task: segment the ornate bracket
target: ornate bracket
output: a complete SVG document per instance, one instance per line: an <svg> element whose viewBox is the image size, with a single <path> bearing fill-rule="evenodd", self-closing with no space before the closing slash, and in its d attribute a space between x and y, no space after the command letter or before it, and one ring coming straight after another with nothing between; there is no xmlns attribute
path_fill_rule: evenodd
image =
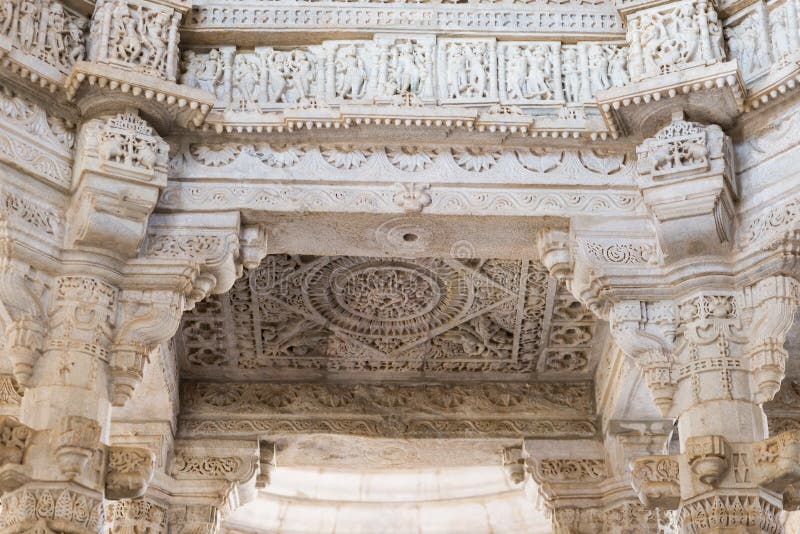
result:
<svg viewBox="0 0 800 534"><path fill-rule="evenodd" d="M675 458L664 455L638 457L631 462L631 483L633 488L643 505L649 508L677 509L680 502L679 463Z"/></svg>
<svg viewBox="0 0 800 534"><path fill-rule="evenodd" d="M638 184L646 204L653 216L661 246L668 263L699 254L724 254L730 249L733 238L733 203L738 194L733 168L732 150L729 140L717 125L706 126L684 120L682 112L675 112L671 123L643 142L637 150L639 175Z"/></svg>
<svg viewBox="0 0 800 534"><path fill-rule="evenodd" d="M137 498L143 496L153 478L156 461L155 454L145 448L112 446L108 450L108 458L105 483L105 497L112 500Z"/></svg>

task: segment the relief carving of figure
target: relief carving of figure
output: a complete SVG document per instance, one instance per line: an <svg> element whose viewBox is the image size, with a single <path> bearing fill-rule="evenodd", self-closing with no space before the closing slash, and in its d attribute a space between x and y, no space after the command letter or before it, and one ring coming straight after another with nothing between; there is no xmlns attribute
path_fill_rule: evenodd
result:
<svg viewBox="0 0 800 534"><path fill-rule="evenodd" d="M303 100L309 97L311 93L311 85L314 79L315 75L313 70L313 66L308 54L300 50L296 50L291 53L292 62L292 67L291 78L293 86L297 93L297 100Z"/></svg>
<svg viewBox="0 0 800 534"><path fill-rule="evenodd" d="M289 80L291 75L290 70L289 60L286 53L277 51L273 51L266 57L266 66L268 81L268 98L270 102L282 102L289 86Z"/></svg>
<svg viewBox="0 0 800 534"><path fill-rule="evenodd" d="M19 38L20 46L24 49L31 49L34 43L36 34L37 18L39 14L39 7L38 3L32 0L22 0L19 9Z"/></svg>
<svg viewBox="0 0 800 534"><path fill-rule="evenodd" d="M519 48L515 46L511 46L507 48L506 61L506 88L508 97L512 99L521 99L525 98L525 86L528 68L528 60L522 54Z"/></svg>
<svg viewBox="0 0 800 534"><path fill-rule="evenodd" d="M580 93L581 87L581 75L578 63L577 52L575 48L569 48L564 51L562 62L562 69L564 84L564 88L565 98L567 102L578 102L582 99Z"/></svg>
<svg viewBox="0 0 800 534"><path fill-rule="evenodd" d="M83 60L86 54L86 48L84 38L84 23L78 19L74 18L70 18L67 23L66 38L65 37L66 49L64 56L66 60L67 64L71 65L78 61Z"/></svg>
<svg viewBox="0 0 800 534"><path fill-rule="evenodd" d="M168 44L169 22L170 19L168 14L162 11L157 11L149 17L144 16L140 7L138 19L139 21L138 31L142 37L142 51L140 59L142 65L148 66L160 71L165 67L164 62L166 59Z"/></svg>
<svg viewBox="0 0 800 534"><path fill-rule="evenodd" d="M64 37L67 32L66 27L66 17L62 6L56 2L50 5L50 11L48 19L48 30L46 36L45 45L51 56L57 58L66 51L65 39Z"/></svg>
<svg viewBox="0 0 800 534"><path fill-rule="evenodd" d="M468 87L467 78L467 66L466 59L462 46L458 44L452 44L448 47L446 73L447 93L448 98L453 99L458 99Z"/></svg>
<svg viewBox="0 0 800 534"><path fill-rule="evenodd" d="M709 7L707 11L707 22L710 42L711 44L711 56L714 58L725 58L725 46L723 36L722 24L716 11L713 7Z"/></svg>
<svg viewBox="0 0 800 534"><path fill-rule="evenodd" d="M466 58L468 73L469 96L482 97L487 95L487 76L486 53L486 45L479 43L472 47L466 47Z"/></svg>
<svg viewBox="0 0 800 534"><path fill-rule="evenodd" d="M419 94L422 90L425 73L426 54L424 50L421 46L416 46L411 43L398 43L392 51L392 58L391 63L394 74L393 79L397 93L412 93Z"/></svg>
<svg viewBox="0 0 800 534"><path fill-rule="evenodd" d="M447 95L449 99L465 98L484 98L488 93L488 66L487 46L483 43L450 43L447 49L446 59L447 63L446 74Z"/></svg>
<svg viewBox="0 0 800 534"><path fill-rule="evenodd" d="M199 56L192 50L186 51L184 55L184 72L181 78L181 82L192 87L195 87L214 95L218 98L222 96L221 92L225 89L222 85L224 74L224 63L219 49L211 49L205 57Z"/></svg>
<svg viewBox="0 0 800 534"><path fill-rule="evenodd" d="M293 50L288 52L278 51L271 51L265 58L267 73L267 97L270 102L295 103L310 97L311 85L315 75L312 62L308 54L302 50Z"/></svg>
<svg viewBox="0 0 800 534"><path fill-rule="evenodd" d="M624 49L620 48L615 50L610 59L609 66L609 75L612 86L617 87L625 86L631 80L628 74L627 61Z"/></svg>
<svg viewBox="0 0 800 534"><path fill-rule="evenodd" d="M12 0L0 0L0 34L5 35L9 35L14 18L14 14L16 3Z"/></svg>
<svg viewBox="0 0 800 534"><path fill-rule="evenodd" d="M590 72L590 81L592 93L610 88L611 82L609 76L609 60L602 46L595 44L588 48L588 60Z"/></svg>
<svg viewBox="0 0 800 534"><path fill-rule="evenodd" d="M234 99L244 103L253 102L257 101L258 97L257 91L260 78L260 69L256 59L243 55L238 55L235 60L234 77Z"/></svg>
<svg viewBox="0 0 800 534"><path fill-rule="evenodd" d="M336 93L340 98L358 99L364 96L366 89L367 74L363 60L359 56L356 47L352 45L348 45L339 49L336 55L335 65L337 74Z"/></svg>
<svg viewBox="0 0 800 534"><path fill-rule="evenodd" d="M112 20L109 41L110 48L109 53L114 58L129 62L134 62L139 56L142 50L142 45L133 14L127 5L124 0L118 0L114 6L112 12Z"/></svg>
<svg viewBox="0 0 800 534"><path fill-rule="evenodd" d="M526 97L538 100L546 100L552 98L552 92L550 87L551 79L550 73L552 68L552 65L543 47L537 46L526 52L527 57L528 69L525 86L526 92Z"/></svg>
<svg viewBox="0 0 800 534"><path fill-rule="evenodd" d="M776 9L771 13L770 20L772 39L772 45L777 58L782 58L791 52L791 48L786 20L785 8L781 7Z"/></svg>
<svg viewBox="0 0 800 534"><path fill-rule="evenodd" d="M758 45L759 35L759 29L757 20L755 16L748 16L737 26L729 27L724 29L724 34L727 41L731 56L738 59L742 72L746 76L761 69L767 65L768 61L764 56L766 51L762 50Z"/></svg>

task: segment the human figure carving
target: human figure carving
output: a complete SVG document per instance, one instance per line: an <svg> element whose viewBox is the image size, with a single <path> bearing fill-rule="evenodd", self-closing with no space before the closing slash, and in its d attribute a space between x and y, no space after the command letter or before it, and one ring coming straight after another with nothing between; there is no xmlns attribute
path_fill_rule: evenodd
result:
<svg viewBox="0 0 800 534"><path fill-rule="evenodd" d="M458 99L467 88L466 60L462 46L458 44L451 44L448 48L446 72L446 78L448 98L453 99Z"/></svg>
<svg viewBox="0 0 800 534"><path fill-rule="evenodd" d="M580 76L580 71L577 58L577 51L573 48L569 48L565 50L562 62L562 70L564 78L564 88L566 101L575 103L580 101L580 89L581 83Z"/></svg>
<svg viewBox="0 0 800 534"><path fill-rule="evenodd" d="M588 59L590 70L591 89L593 93L599 91L607 89L611 84L609 77L609 61L605 51L601 46L596 44L589 47L588 54Z"/></svg>
<svg viewBox="0 0 800 534"><path fill-rule="evenodd" d="M0 35L9 35L14 18L15 3L14 0L0 0Z"/></svg>
<svg viewBox="0 0 800 534"><path fill-rule="evenodd" d="M341 48L337 54L335 63L337 72L337 94L342 98L357 99L363 97L366 87L367 75L363 61L359 56L355 46L348 45Z"/></svg>
<svg viewBox="0 0 800 534"><path fill-rule="evenodd" d="M22 0L19 9L19 38L20 46L24 49L28 49L32 48L36 34L36 20L39 13L39 5L32 0Z"/></svg>
<svg viewBox="0 0 800 534"><path fill-rule="evenodd" d="M169 17L167 13L162 11L158 11L154 14L146 16L140 7L138 17L138 31L142 38L142 51L140 60L142 65L151 67L158 71L162 70L165 66L164 61L166 57L168 42L169 22Z"/></svg>
<svg viewBox="0 0 800 534"><path fill-rule="evenodd" d="M551 78L549 74L552 67L543 47L537 46L527 53L529 67L526 83L526 97L540 100L548 99L552 97L552 92L548 83Z"/></svg>
<svg viewBox="0 0 800 534"><path fill-rule="evenodd" d="M487 87L487 75L485 65L486 46L480 43L472 47L466 47L466 58L468 70L468 81L471 95L477 97L481 97L485 96Z"/></svg>

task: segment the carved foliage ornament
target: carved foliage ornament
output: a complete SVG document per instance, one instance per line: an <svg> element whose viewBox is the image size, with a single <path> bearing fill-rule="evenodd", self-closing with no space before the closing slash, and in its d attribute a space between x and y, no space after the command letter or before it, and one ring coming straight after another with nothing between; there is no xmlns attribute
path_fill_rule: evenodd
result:
<svg viewBox="0 0 800 534"><path fill-rule="evenodd" d="M111 446L108 451L108 459L106 475L106 498L114 500L121 499L134 499L142 496L146 490L153 476L156 461L154 453L144 448Z"/></svg>

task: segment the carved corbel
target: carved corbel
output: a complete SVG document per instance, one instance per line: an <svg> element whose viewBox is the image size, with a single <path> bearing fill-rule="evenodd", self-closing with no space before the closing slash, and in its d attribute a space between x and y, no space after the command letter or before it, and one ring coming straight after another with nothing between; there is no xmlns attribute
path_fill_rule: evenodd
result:
<svg viewBox="0 0 800 534"><path fill-rule="evenodd" d="M733 238L734 202L738 194L733 168L732 152L729 140L718 125L706 126L684 120L682 112L676 112L671 123L643 142L637 149L638 163L638 183L645 203L654 217L654 222L665 259L671 263L693 255L725 254L731 249Z"/></svg>
<svg viewBox="0 0 800 534"><path fill-rule="evenodd" d="M540 260L547 269L551 276L568 285L570 279L572 274L573 264L571 244L571 239L568 230L558 229L544 228L539 231L537 242L537 246Z"/></svg>
<svg viewBox="0 0 800 534"><path fill-rule="evenodd" d="M30 466L24 465L26 453L32 441L34 433L32 429L10 417L0 417L0 494L15 490L30 480L31 476Z"/></svg>
<svg viewBox="0 0 800 534"><path fill-rule="evenodd" d="M216 480L229 482L244 483L255 480L261 459L257 442L247 441L219 440L185 440L176 442L169 472L177 480Z"/></svg>
<svg viewBox="0 0 800 534"><path fill-rule="evenodd" d="M0 322L4 323L5 351L12 363L14 376L22 388L29 386L31 377L44 345L46 325L46 315L44 311L44 288L36 285L28 273L30 269L13 260L3 259L0 263Z"/></svg>
<svg viewBox="0 0 800 534"><path fill-rule="evenodd" d="M664 455L638 457L631 462L631 483L633 488L643 505L648 508L677 509L681 500L679 479L679 462L675 457Z"/></svg>
<svg viewBox="0 0 800 534"><path fill-rule="evenodd" d="M93 119L82 126L78 141L78 157L74 166L74 184L76 188L67 217L68 222L67 245L104 249L127 259L136 257L145 234L148 220L167 181L168 146L136 112L126 112L103 119Z"/></svg>
<svg viewBox="0 0 800 534"><path fill-rule="evenodd" d="M100 437L100 426L94 419L78 416L68 416L61 419L51 438L53 451L61 473L70 480L82 475L92 457L101 446Z"/></svg>
<svg viewBox="0 0 800 534"><path fill-rule="evenodd" d="M745 299L750 301L752 315L749 328L749 341L746 351L746 358L749 363L751 374L751 386L753 402L760 404L772 400L777 393L785 374L785 367L788 354L784 347L785 336L793 324L800 294L800 285L793 277L777 276L765 279L745 290Z"/></svg>
<svg viewBox="0 0 800 534"><path fill-rule="evenodd" d="M143 379L144 366L148 360L150 352L160 343L171 338L178 329L182 312L182 294L170 291L138 291L127 290L123 292L119 300L120 305L117 323L119 324L110 353L110 366L113 391L112 402L114 406L123 406L132 395L134 390Z"/></svg>
<svg viewBox="0 0 800 534"><path fill-rule="evenodd" d="M221 514L219 508L213 505L203 504L190 505L186 505L171 507L168 512L168 532L178 534L214 534L218 531L221 520Z"/></svg>
<svg viewBox="0 0 800 534"><path fill-rule="evenodd" d="M267 234L265 226L261 224L248 224L242 226L239 233L239 244L240 248L238 265L240 266L239 271L243 267L249 270L257 268L267 254ZM239 276L242 276L240 271Z"/></svg>
<svg viewBox="0 0 800 534"><path fill-rule="evenodd" d="M110 446L108 450L108 459L106 471L105 487L106 491L105 495L107 499L115 500L124 499L134 499L144 495L153 477L156 463L155 454L147 449L134 447Z"/></svg>
<svg viewBox="0 0 800 534"><path fill-rule="evenodd" d="M145 249L145 261L173 262L190 266L192 274L186 284L184 309L190 309L209 294L217 294L227 292L241 273L243 264L252 267L258 265L266 254L266 233L262 225L241 225L239 213L216 213L206 214L153 215Z"/></svg>
<svg viewBox="0 0 800 534"><path fill-rule="evenodd" d="M672 374L674 365L672 352L671 325L673 319L671 306L666 303L649 305L639 301L625 301L615 305L610 318L611 332L615 341L626 355L633 359L636 365L643 371L646 382L654 401L662 416L668 417L673 407L673 399L678 386Z"/></svg>
<svg viewBox="0 0 800 534"><path fill-rule="evenodd" d="M517 485L523 483L526 479L528 474L526 466L526 459L524 449L522 445L516 445L502 448L502 464L508 478L513 484Z"/></svg>
<svg viewBox="0 0 800 534"><path fill-rule="evenodd" d="M720 483L730 468L730 447L724 437L712 435L708 436L690 437L686 439L684 455L694 474L701 483L716 488Z"/></svg>
<svg viewBox="0 0 800 534"><path fill-rule="evenodd" d="M256 480L256 488L265 488L271 483L271 474L276 468L277 464L276 460L277 452L275 443L264 440L259 441L259 471Z"/></svg>

